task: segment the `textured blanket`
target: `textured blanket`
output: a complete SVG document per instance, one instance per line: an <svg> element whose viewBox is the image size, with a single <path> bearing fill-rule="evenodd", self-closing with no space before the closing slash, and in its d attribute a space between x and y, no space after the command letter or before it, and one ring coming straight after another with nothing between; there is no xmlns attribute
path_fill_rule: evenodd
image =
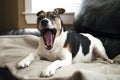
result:
<svg viewBox="0 0 120 80"><path fill-rule="evenodd" d="M51 62L43 60L39 60L39 58L37 55L36 58L31 64L29 67L22 69L17 69L17 63L26 56L30 53L35 51L38 45L39 38L35 36L29 35L24 35L22 36L1 36L0 39L0 67L7 67L11 72L14 76L21 80L22 79L30 79L51 80L120 80L120 66L119 64L120 60L120 56L117 57L113 60L118 63L110 64L108 63L99 59L93 62L89 63L78 63L66 66L61 68L56 71L55 75L54 75L51 77L45 78L41 78L40 75L41 71L47 66L51 63Z"/></svg>

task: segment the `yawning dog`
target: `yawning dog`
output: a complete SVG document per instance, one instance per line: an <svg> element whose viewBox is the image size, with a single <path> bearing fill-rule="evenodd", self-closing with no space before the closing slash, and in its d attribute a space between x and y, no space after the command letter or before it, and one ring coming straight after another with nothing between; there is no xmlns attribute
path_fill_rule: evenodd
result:
<svg viewBox="0 0 120 80"><path fill-rule="evenodd" d="M30 54L18 63L18 67L20 68L21 67L23 68L29 66L32 61L34 60L35 56L35 54L39 55L41 60L43 58L53 62L41 72L41 76L46 77L53 76L51 75L55 74L56 70L61 67L72 64L72 63L85 62L91 62L95 56L93 55L96 55L109 62L109 63L113 63L113 61L109 59L103 46L102 42L98 39L89 34L85 33L77 33L73 31L65 31L62 20L61 21L60 14L62 14L66 11L65 10L61 8L56 8L58 9L54 9L54 11L48 12L41 11L37 13L37 26L39 30L41 33L39 43L39 45L35 53L32 53Z"/></svg>

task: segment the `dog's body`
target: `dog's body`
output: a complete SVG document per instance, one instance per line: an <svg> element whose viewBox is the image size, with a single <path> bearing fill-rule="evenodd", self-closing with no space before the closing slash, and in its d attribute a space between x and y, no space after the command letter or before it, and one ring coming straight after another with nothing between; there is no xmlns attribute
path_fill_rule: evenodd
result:
<svg viewBox="0 0 120 80"><path fill-rule="evenodd" d="M37 14L38 17L37 22L38 29L40 30L41 34L40 38L39 43L38 49L36 51L37 55L39 55L41 59L44 58L50 61L52 61L54 62L42 71L41 76L46 77L52 76L58 68L68 65L72 63L83 62L91 62L96 56L96 55L111 63L113 63L114 62L107 57L107 56L104 48L101 41L98 39L89 34L81 33L76 33L73 31L64 31L64 27L63 27L61 19L59 15L60 14L64 13L65 11L64 9L58 8L59 9L55 9L53 12L49 12L45 13L44 11L41 11L38 13ZM21 61L18 63L18 67L25 67L29 66L30 62L34 60L35 54L33 54L31 53Z"/></svg>

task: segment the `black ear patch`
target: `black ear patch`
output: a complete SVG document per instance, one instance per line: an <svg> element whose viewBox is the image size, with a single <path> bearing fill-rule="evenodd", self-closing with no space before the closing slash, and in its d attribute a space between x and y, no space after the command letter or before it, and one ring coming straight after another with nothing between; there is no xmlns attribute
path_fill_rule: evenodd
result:
<svg viewBox="0 0 120 80"><path fill-rule="evenodd" d="M71 31L67 33L67 37L64 47L66 48L68 44L69 46L69 50L72 54L72 57L75 57L79 50L80 46L82 47L82 51L84 54L84 55L88 54L89 50L89 49L91 42L87 37L81 34L77 33L73 31Z"/></svg>

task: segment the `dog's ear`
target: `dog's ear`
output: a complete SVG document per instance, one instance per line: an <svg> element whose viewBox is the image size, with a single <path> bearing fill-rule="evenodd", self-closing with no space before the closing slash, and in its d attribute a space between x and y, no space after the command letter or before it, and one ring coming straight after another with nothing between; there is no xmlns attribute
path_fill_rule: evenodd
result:
<svg viewBox="0 0 120 80"><path fill-rule="evenodd" d="M40 11L35 15L39 16L37 17L45 15L45 13L42 9L42 11Z"/></svg>
<svg viewBox="0 0 120 80"><path fill-rule="evenodd" d="M54 9L54 12L58 14L63 14L65 11L65 9L61 8L58 8Z"/></svg>

